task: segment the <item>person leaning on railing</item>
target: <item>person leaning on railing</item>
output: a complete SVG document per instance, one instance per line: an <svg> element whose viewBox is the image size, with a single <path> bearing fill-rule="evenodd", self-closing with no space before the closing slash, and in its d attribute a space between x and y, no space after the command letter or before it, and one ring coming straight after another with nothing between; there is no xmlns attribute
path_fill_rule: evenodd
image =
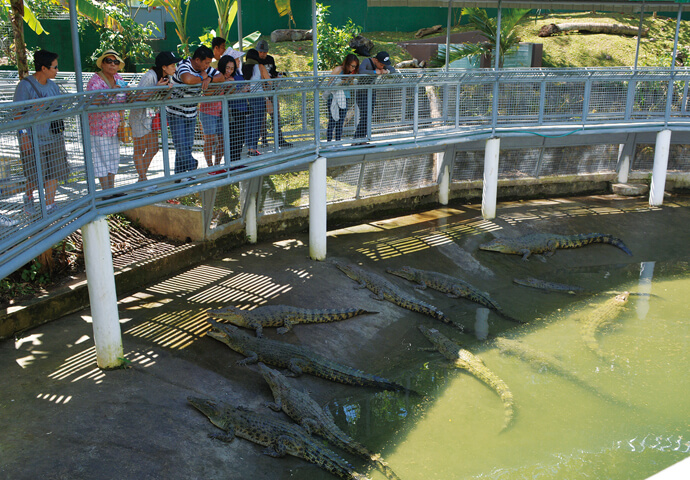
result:
<svg viewBox="0 0 690 480"><path fill-rule="evenodd" d="M397 71L392 65L388 53L384 51L379 51L375 57L365 59L360 64L359 73L370 76L381 75L391 73L397 73ZM360 114L359 120L354 137L356 139L362 139L367 137L367 133L371 130L370 125L371 119L368 114L367 107L367 89L360 89L356 91L356 101ZM357 82L362 85L374 84L374 78L360 77ZM374 116L376 101L376 90L372 90L372 117ZM352 145L366 145L368 142L359 142Z"/></svg>
<svg viewBox="0 0 690 480"><path fill-rule="evenodd" d="M19 130L18 134L21 159L26 180L26 192L23 198L25 214L32 215L36 213L34 202L33 192L39 185L36 159L34 153L38 146L45 192L46 211L49 215L56 209L55 200L58 183L66 180L69 174L64 135L64 120L58 120L48 123L36 124L31 128ZM57 76L58 66L58 54L44 50L39 50L34 53L35 73L26 77L18 83L14 95L14 101L22 101L61 95L58 85L52 80ZM33 132L37 143L35 145Z"/></svg>
<svg viewBox="0 0 690 480"><path fill-rule="evenodd" d="M175 165L174 172L177 174L197 169L198 163L192 154L198 107L198 103L193 104L171 105L166 107L172 140L175 147ZM211 49L205 46L199 46L192 56L180 61L177 65L177 70L172 79L173 85L200 85L202 90L206 90L211 82L220 82L224 81L223 75L210 65L213 55ZM206 133L206 126L202 124Z"/></svg>
<svg viewBox="0 0 690 480"><path fill-rule="evenodd" d="M152 160L159 150L158 133L161 129L160 114L157 108L142 108L140 109L132 109L129 116L129 122L132 130L133 144L133 157L134 165L138 175L138 182L147 181L147 172ZM171 52L160 52L155 59L155 66L143 75L137 87L170 86L170 77L176 72L176 65L181 59ZM155 185L146 188L153 189ZM157 124L153 125L156 118Z"/></svg>
<svg viewBox="0 0 690 480"><path fill-rule="evenodd" d="M119 168L120 152L119 145L118 128L124 120L124 111L111 110L111 111L89 113L89 125L91 136L91 150L95 176L99 179L102 189L112 189L115 185L115 176ZM127 84L117 72L124 68L124 62L115 50L107 50L97 59L96 64L100 71L94 74L88 82L86 90L91 91L124 88ZM120 102L124 100L117 97L110 102Z"/></svg>
<svg viewBox="0 0 690 480"><path fill-rule="evenodd" d="M329 118L327 129L327 141L332 141L335 133L335 140L340 141L342 137L343 126L347 109L347 103L350 96L350 91L345 89L337 89L339 90L326 91L324 95L327 100L327 107ZM345 86L351 83L344 75L353 75L359 73L359 67L360 63L358 57L354 54L348 54L345 58L342 65L337 66L332 70L331 74L338 77L333 85Z"/></svg>
<svg viewBox="0 0 690 480"><path fill-rule="evenodd" d="M248 109L247 99L237 99L229 100L228 105L229 109L230 161L237 162L240 160L242 144L244 143L244 135L246 127L246 117ZM244 78L237 68L236 59L240 57L242 53L236 52L240 55L232 54L222 56L218 63L218 70L224 74L225 81L244 81ZM248 91L248 87L244 87L242 91Z"/></svg>

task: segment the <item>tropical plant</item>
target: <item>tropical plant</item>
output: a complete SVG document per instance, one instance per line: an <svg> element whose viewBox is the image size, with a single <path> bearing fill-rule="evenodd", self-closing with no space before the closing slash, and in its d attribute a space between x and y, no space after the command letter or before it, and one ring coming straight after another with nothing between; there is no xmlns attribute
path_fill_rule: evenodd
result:
<svg viewBox="0 0 690 480"><path fill-rule="evenodd" d="M153 49L147 42L158 28L155 23L150 21L145 26L134 20L126 3L121 3L117 0L106 0L102 5L108 12L110 17L123 27L121 32L104 27L89 19L88 25L82 23L79 27L96 30L100 37L100 44L92 54L90 59L94 66L96 61L105 50L112 49L119 53L125 62L125 70L135 72L135 64L153 58Z"/></svg>
<svg viewBox="0 0 690 480"><path fill-rule="evenodd" d="M348 53L352 53L352 49L349 45L349 41L361 32L361 28L353 23L351 19L341 28L332 26L327 20L329 13L329 7L318 3L316 3L316 10L318 36L317 40L318 66L320 70L331 70L335 65L342 64L344 58ZM313 62L309 62L309 66L313 66Z"/></svg>
<svg viewBox="0 0 690 480"><path fill-rule="evenodd" d="M185 56L190 56L190 50L189 37L187 33L187 18L192 0L144 0L145 4L150 7L163 7L172 17L176 27L176 32L181 43L177 45L178 52Z"/></svg>
<svg viewBox="0 0 690 480"><path fill-rule="evenodd" d="M217 36L226 38L229 33L229 30L236 17L238 9L237 0L214 0L215 5L218 13L218 21Z"/></svg>
<svg viewBox="0 0 690 480"><path fill-rule="evenodd" d="M288 16L288 29L295 25L292 9L291 11L291 4L290 0L275 0L275 5L277 9L279 16Z"/></svg>
<svg viewBox="0 0 690 480"><path fill-rule="evenodd" d="M464 8L461 13L467 16L468 23L481 33L489 42L471 44L451 45L449 52L449 63L467 57L482 55L491 56L496 48L497 19L488 17L486 10L478 8ZM527 9L504 9L502 12L499 50L499 67L502 67L506 53L518 45L519 39L515 28L520 21L531 10ZM445 66L445 52L440 51L431 61L432 66Z"/></svg>

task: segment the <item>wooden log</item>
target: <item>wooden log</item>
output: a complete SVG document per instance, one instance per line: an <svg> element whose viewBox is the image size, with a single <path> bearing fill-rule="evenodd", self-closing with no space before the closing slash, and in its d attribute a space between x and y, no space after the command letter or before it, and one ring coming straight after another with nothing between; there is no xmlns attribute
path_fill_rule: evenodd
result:
<svg viewBox="0 0 690 480"><path fill-rule="evenodd" d="M312 30L294 29L279 29L273 31L270 36L272 44L273 43L283 42L288 41L295 41L312 40Z"/></svg>
<svg viewBox="0 0 690 480"><path fill-rule="evenodd" d="M408 60L402 61L396 64L395 67L396 69L405 68L420 68L419 64L416 58L411 60Z"/></svg>
<svg viewBox="0 0 690 480"><path fill-rule="evenodd" d="M630 26L617 24L585 23L566 23L562 24L551 24L545 25L539 30L538 37L547 37L562 32L573 31L608 34L636 36L639 32L638 28ZM646 36L650 28L642 28L642 36Z"/></svg>
<svg viewBox="0 0 690 480"><path fill-rule="evenodd" d="M419 29L415 34L416 39L417 38L421 38L428 35L441 32L443 26L439 25L434 25L436 26L425 28Z"/></svg>

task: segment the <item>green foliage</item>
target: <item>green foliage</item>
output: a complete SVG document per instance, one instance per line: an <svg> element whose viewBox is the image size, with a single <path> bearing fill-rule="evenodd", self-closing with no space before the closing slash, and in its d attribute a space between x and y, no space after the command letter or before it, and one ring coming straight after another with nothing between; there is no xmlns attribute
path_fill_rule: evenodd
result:
<svg viewBox="0 0 690 480"><path fill-rule="evenodd" d="M176 32L181 43L177 47L179 53L186 57L190 56L190 47L189 38L187 34L187 18L192 0L144 0L145 5L153 7L163 7L166 11L172 17L176 27Z"/></svg>
<svg viewBox="0 0 690 480"><path fill-rule="evenodd" d="M140 24L130 17L130 11L126 3L121 3L116 0L106 0L101 4L111 18L115 19L123 28L122 32L101 26L90 19L88 26L82 22L81 28L87 28L95 30L100 36L100 44L90 57L91 65L95 70L95 62L105 50L112 49L119 53L125 62L125 71L135 72L135 64L151 60L153 56L153 50L147 42L158 28L151 20L145 25Z"/></svg>
<svg viewBox="0 0 690 480"><path fill-rule="evenodd" d="M449 55L449 63L469 56L482 55L491 56L496 47L497 18L489 18L486 10L478 8L466 8L461 12L467 16L468 22L473 28L481 32L483 36L487 38L488 42L472 44L451 45ZM530 9L504 9L502 14L499 51L500 57L498 67L502 67L506 53L517 46L519 42L516 30L518 23L529 13ZM431 65L436 67L445 66L445 51L431 60Z"/></svg>
<svg viewBox="0 0 690 480"><path fill-rule="evenodd" d="M327 21L329 7L318 3L316 11L318 35L317 43L318 55L318 70L329 70L343 62L344 58L348 53L352 53L352 49L349 46L349 40L361 32L361 28L353 23L351 19L341 28L333 26ZM309 66L313 66L313 62L309 62Z"/></svg>

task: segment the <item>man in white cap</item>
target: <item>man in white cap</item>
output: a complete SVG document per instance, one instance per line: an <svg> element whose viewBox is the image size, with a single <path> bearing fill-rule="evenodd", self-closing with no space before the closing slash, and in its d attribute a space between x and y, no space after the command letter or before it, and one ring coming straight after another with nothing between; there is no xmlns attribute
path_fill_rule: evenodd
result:
<svg viewBox="0 0 690 480"><path fill-rule="evenodd" d="M374 84L374 75L380 75L392 73L398 73L393 66L388 53L384 51L379 51L376 56L366 59L360 62L359 73L373 76L370 78L362 78L358 79L358 84ZM363 89L356 90L356 103L360 112L359 122L358 122L354 137L356 139L365 139L370 131L369 119L367 108L367 90ZM376 90L372 90L372 117L373 117L376 104ZM353 145L366 145L368 142L362 141Z"/></svg>

